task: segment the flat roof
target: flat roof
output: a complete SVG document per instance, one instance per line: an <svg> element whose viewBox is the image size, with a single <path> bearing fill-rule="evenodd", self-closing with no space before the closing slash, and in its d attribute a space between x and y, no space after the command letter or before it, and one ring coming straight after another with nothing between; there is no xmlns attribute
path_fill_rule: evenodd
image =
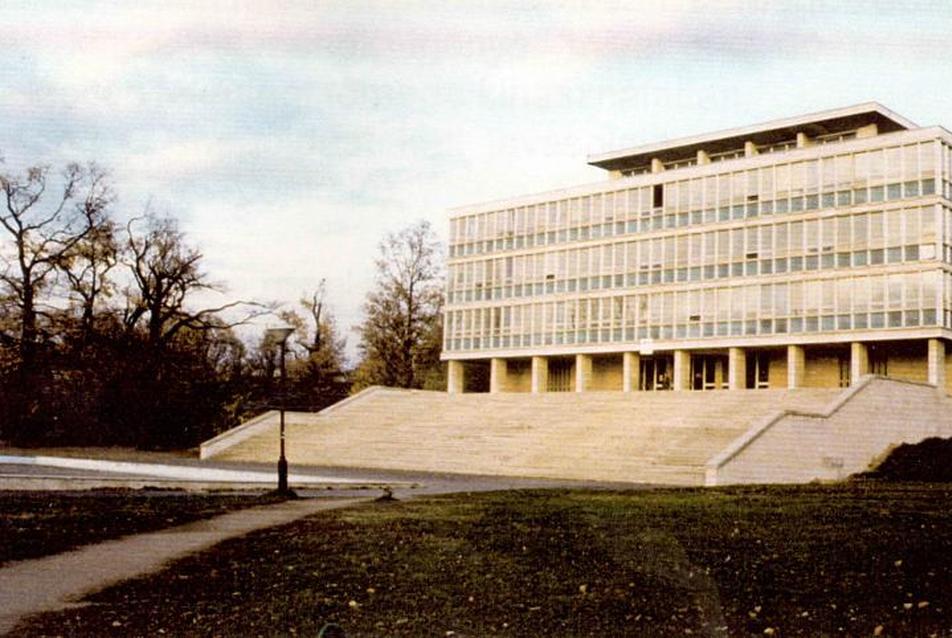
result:
<svg viewBox="0 0 952 638"><path fill-rule="evenodd" d="M710 154L741 148L746 141L751 141L758 145L773 144L794 139L798 131L814 136L847 131L876 122L880 133L919 128L916 124L876 102L867 102L862 104L781 119L709 133L642 145L588 156L587 164L608 170L628 169L650 164L652 158L657 158L664 162L693 158L700 149Z"/></svg>

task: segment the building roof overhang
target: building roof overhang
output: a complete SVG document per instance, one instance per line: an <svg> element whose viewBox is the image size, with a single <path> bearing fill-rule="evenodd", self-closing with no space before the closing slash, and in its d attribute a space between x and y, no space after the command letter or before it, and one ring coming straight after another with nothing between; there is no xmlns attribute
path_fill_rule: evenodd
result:
<svg viewBox="0 0 952 638"><path fill-rule="evenodd" d="M588 156L588 164L607 170L624 170L648 165L654 157L664 162L688 159L696 156L697 150L703 150L709 154L736 150L749 141L759 146L779 143L793 140L800 131L812 137L850 131L869 124L876 124L880 134L917 128L916 124L876 102L867 102L862 104L782 119L694 136L643 145Z"/></svg>

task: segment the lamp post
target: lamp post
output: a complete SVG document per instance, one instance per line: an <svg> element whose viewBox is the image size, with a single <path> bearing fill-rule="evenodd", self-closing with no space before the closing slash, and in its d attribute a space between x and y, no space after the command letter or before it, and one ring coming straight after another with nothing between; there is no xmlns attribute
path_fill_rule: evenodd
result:
<svg viewBox="0 0 952 638"><path fill-rule="evenodd" d="M286 345L288 339L293 332L293 328L289 327L267 328L266 337L270 340L279 344L280 350L279 412L280 434L280 450L277 468L278 472L278 482L277 491L281 494L288 494L288 465L285 453L285 409L286 387L286 369L285 365Z"/></svg>

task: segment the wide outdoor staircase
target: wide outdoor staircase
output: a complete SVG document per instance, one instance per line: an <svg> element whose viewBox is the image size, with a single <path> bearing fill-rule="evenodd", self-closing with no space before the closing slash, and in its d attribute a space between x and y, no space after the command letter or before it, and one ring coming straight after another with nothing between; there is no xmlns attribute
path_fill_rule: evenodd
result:
<svg viewBox="0 0 952 638"><path fill-rule="evenodd" d="M757 423L785 410L820 411L844 391L836 389L764 390L700 392L605 392L526 394L451 394L372 387L319 413L287 413L287 454L291 464L355 467L683 485L704 485L706 464ZM277 414L272 411L202 445L202 457L239 461L272 461L278 448Z"/></svg>

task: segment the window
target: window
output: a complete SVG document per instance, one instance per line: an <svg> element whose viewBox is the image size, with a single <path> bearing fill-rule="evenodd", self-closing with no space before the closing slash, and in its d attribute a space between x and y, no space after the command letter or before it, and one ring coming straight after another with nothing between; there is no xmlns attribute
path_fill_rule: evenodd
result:
<svg viewBox="0 0 952 638"><path fill-rule="evenodd" d="M653 207L658 208L663 207L664 203L664 190L662 184L656 184L653 188Z"/></svg>

